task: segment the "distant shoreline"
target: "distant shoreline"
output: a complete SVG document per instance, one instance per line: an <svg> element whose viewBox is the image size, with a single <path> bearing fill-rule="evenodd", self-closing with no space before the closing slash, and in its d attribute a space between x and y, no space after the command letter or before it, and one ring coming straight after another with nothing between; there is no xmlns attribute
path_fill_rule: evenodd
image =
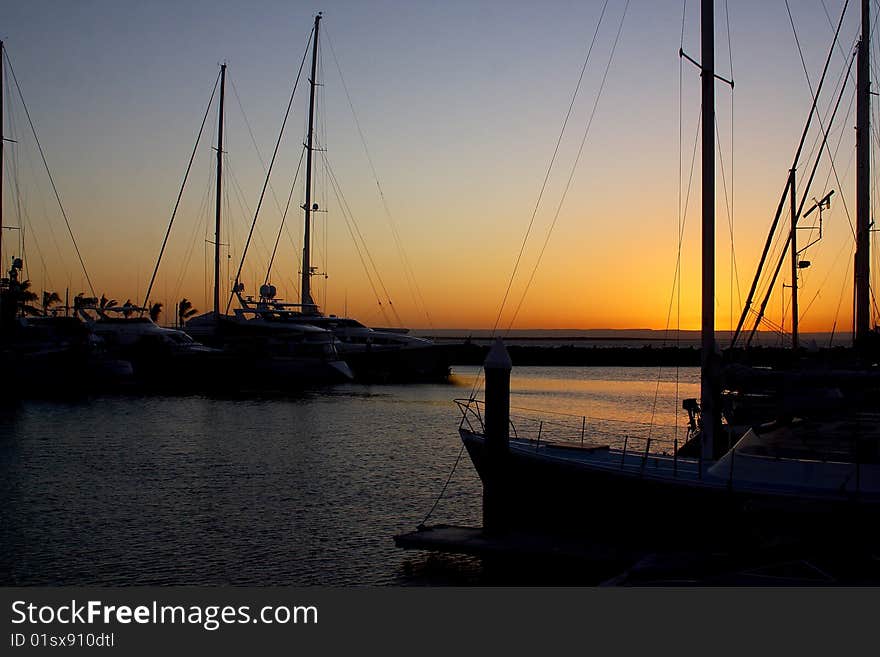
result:
<svg viewBox="0 0 880 657"><path fill-rule="evenodd" d="M616 345L610 346L574 344L569 340L555 345L519 344L507 344L507 348L514 366L559 366L664 367L673 366L700 367L701 348L694 346L658 346L654 344L622 346ZM469 342L440 343L440 347L445 349L451 365L480 366L484 362L490 346L484 339L480 345L473 340ZM770 367L795 363L807 350L800 350L796 353L786 347L759 347L748 350L748 362L753 365ZM837 346L832 348L821 349L815 352L830 363L843 361L848 351L847 347Z"/></svg>
<svg viewBox="0 0 880 657"><path fill-rule="evenodd" d="M526 329L494 332L489 329L411 329L410 334L432 338L439 344L464 342L487 344L500 335L507 345L521 343L535 344L543 342L550 346L568 343L583 345L588 343L609 344L628 344L636 347L651 344L662 344L679 347L691 346L699 347L701 343L700 330L624 329ZM800 344L809 349L851 346L853 336L848 332L800 332ZM752 345L762 347L786 347L790 345L790 336L768 331L759 331L753 336ZM732 340L733 332L729 330L717 330L715 339L721 348L726 348Z"/></svg>

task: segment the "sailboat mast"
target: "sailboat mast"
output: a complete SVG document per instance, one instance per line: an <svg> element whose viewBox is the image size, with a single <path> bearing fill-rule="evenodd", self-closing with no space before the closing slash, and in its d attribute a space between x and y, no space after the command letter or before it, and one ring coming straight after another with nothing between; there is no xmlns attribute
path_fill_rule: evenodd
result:
<svg viewBox="0 0 880 657"><path fill-rule="evenodd" d="M857 167L856 192L856 250L854 266L855 270L855 344L863 344L870 330L870 200L870 92L869 47L870 21L869 0L862 0L861 17L861 38L858 46L857 59L857 89L856 161Z"/></svg>
<svg viewBox="0 0 880 657"><path fill-rule="evenodd" d="M314 302L311 295L310 286L311 273L310 252L311 216L312 209L311 194L314 117L319 25L322 13L318 13L315 18L310 82L309 121L306 147L307 151L305 190L305 201L303 206L305 213L302 265L301 292L301 302L303 311L314 310Z"/></svg>
<svg viewBox="0 0 880 657"><path fill-rule="evenodd" d="M222 184L222 167L224 123L225 80L226 72L226 63L221 65L221 75L218 120L217 172L216 191L215 231L214 248L214 275L213 310L215 319L220 317L220 276L221 214Z"/></svg>
<svg viewBox="0 0 880 657"><path fill-rule="evenodd" d="M714 128L715 124L714 65L714 0L702 0L701 16L702 152L702 269L701 376L702 458L704 462L714 460L714 442L716 434L720 433L720 418L718 414L720 391L715 363L715 306L714 301L715 279L715 169Z"/></svg>
<svg viewBox="0 0 880 657"><path fill-rule="evenodd" d="M799 319L798 296L798 269L797 246L797 223L798 219L796 201L796 169L792 168L790 174L791 210L791 224L790 247L791 271L791 301L792 323L792 348L796 350L799 348Z"/></svg>
<svg viewBox="0 0 880 657"><path fill-rule="evenodd" d="M3 150L4 146L3 123L4 123L3 90L4 46L3 41L0 39L0 254L2 254L3 218L2 184L3 182ZM5 263L3 263L2 267L5 267ZM0 275L2 275L3 271L0 271Z"/></svg>

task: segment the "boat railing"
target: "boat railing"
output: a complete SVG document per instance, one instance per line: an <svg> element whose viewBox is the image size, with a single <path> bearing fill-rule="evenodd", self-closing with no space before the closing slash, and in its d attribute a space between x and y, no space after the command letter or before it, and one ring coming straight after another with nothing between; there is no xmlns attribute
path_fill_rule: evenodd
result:
<svg viewBox="0 0 880 657"><path fill-rule="evenodd" d="M678 434L681 430L672 425L569 414L511 406L510 411L510 436L515 440L533 443L536 450L543 446L591 449L605 446L622 451L622 463L628 455L642 454L644 460L651 456L665 455L674 456L679 445ZM460 428L481 435L485 430L485 402L475 399L456 399L456 403L461 414Z"/></svg>

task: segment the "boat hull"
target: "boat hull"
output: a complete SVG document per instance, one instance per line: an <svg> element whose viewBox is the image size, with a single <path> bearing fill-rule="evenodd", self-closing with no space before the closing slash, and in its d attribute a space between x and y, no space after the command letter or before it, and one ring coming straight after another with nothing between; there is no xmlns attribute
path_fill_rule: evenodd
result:
<svg viewBox="0 0 880 657"><path fill-rule="evenodd" d="M877 521L880 517L880 500L875 496L848 495L811 497L739 488L708 476L704 479L659 477L651 473L651 458L646 459L646 469L614 467L614 456L604 463L554 457L513 445L500 467L490 468L482 435L461 428L461 437L471 459L485 486L492 473L503 472L504 484L503 518L511 528L583 536L609 541L638 542L640 546L671 547L693 546L694 541L714 543L728 547L736 543L753 544L757 541L801 541L842 544L878 542Z"/></svg>
<svg viewBox="0 0 880 657"><path fill-rule="evenodd" d="M450 375L450 364L447 351L440 345L429 345L410 348L366 348L352 349L340 344L340 355L350 366L357 382L368 383L395 383L446 382Z"/></svg>

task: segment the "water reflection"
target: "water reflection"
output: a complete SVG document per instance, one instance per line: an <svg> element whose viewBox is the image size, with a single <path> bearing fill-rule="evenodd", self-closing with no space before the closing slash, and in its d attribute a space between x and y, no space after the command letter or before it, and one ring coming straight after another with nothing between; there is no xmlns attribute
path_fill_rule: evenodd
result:
<svg viewBox="0 0 880 657"><path fill-rule="evenodd" d="M417 526L433 503L459 453L458 412L451 399L470 395L478 369L460 368L452 385L394 386L343 386L290 397L230 399L199 397L104 397L73 403L26 401L0 412L0 581L4 584L252 584L305 585L503 583L505 570L489 568L479 560L403 552L394 546L392 536ZM677 395L675 381L648 368L517 368L513 380L513 405L564 413L648 421L657 395L656 418L675 420L674 399L697 394L696 371L682 370ZM431 521L479 525L481 485L465 457Z"/></svg>

